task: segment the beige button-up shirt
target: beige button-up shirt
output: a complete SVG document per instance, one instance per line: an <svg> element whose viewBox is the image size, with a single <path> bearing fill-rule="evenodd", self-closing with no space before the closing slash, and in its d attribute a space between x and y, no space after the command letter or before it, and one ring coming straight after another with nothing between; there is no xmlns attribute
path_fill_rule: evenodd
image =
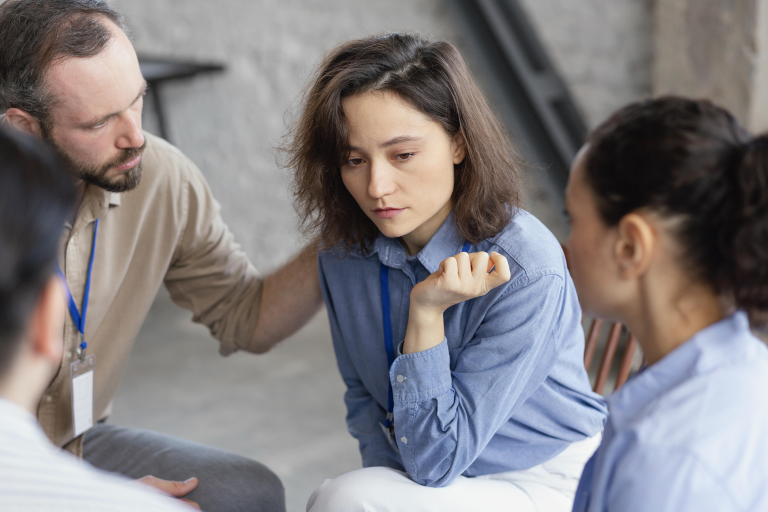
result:
<svg viewBox="0 0 768 512"><path fill-rule="evenodd" d="M220 342L221 354L226 354L247 346L255 330L262 291L262 279L235 241L220 215L220 209L198 168L177 149L161 139L146 133L147 145L143 158L143 175L139 186L130 192L115 194L89 185L72 225L65 226L58 261L81 313L93 240L95 220L99 220L85 330L88 354L95 354L94 391L94 419L104 419L109 413L110 405L137 334L161 285L165 284L174 302L192 311L194 321L205 324ZM43 396L38 409L38 417L43 429L54 444L78 454L82 454L82 435L73 441L70 369L81 336L68 313L64 327L64 356L57 374Z"/></svg>

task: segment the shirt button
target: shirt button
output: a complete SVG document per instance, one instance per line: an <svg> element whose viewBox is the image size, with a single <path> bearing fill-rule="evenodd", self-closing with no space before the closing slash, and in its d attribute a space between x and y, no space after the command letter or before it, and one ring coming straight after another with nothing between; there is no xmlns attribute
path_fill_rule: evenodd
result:
<svg viewBox="0 0 768 512"><path fill-rule="evenodd" d="M49 403L52 401L52 396L50 395L46 395L45 397L45 401Z"/></svg>
<svg viewBox="0 0 768 512"><path fill-rule="evenodd" d="M402 375L398 375L396 378L396 379L398 383L402 383L405 379L406 378Z"/></svg>
<svg viewBox="0 0 768 512"><path fill-rule="evenodd" d="M404 436L402 437L400 438L402 439L400 439L403 444L407 444L408 441L406 437Z"/></svg>

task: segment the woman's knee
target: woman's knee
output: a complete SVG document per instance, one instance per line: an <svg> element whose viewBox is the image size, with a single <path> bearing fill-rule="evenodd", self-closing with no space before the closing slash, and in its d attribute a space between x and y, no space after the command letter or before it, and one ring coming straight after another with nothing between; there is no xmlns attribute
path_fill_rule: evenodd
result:
<svg viewBox="0 0 768 512"><path fill-rule="evenodd" d="M402 483L416 485L403 473L386 467L376 467L357 470L323 482L312 494L307 505L307 512L324 512L328 511L341 512L383 511L392 498L391 488L393 484Z"/></svg>

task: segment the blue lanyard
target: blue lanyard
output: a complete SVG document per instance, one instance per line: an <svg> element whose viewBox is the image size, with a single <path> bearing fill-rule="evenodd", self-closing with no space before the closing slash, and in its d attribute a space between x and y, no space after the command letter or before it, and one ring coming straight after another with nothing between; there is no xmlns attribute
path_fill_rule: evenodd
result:
<svg viewBox="0 0 768 512"><path fill-rule="evenodd" d="M394 352L391 323L388 268L381 262L380 269L381 295L382 301L383 323L383 328L388 365L390 369L394 360ZM389 429L393 423L393 413L394 405L392 385L388 374L387 378L388 384L388 400L387 417L384 426ZM465 242L461 252L468 252L471 246L469 242Z"/></svg>
<svg viewBox="0 0 768 512"><path fill-rule="evenodd" d="M95 253L98 227L98 220L96 218L94 228L93 241L84 296L82 317L74 300L66 279L57 262L57 269L58 273L62 279L64 284L67 297L69 310L75 325L81 335L81 341L78 352L81 356L88 344L84 341L84 332L90 291L91 277Z"/></svg>

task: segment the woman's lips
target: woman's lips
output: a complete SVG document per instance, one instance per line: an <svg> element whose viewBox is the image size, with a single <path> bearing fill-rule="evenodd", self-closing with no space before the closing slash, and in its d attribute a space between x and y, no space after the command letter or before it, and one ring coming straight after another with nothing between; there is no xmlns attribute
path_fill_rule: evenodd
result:
<svg viewBox="0 0 768 512"><path fill-rule="evenodd" d="M383 218L392 218L404 211L404 208L385 208L381 209L375 209L374 212L378 217Z"/></svg>
<svg viewBox="0 0 768 512"><path fill-rule="evenodd" d="M118 171L125 171L134 167L140 163L141 159L141 154L133 159L115 168Z"/></svg>

